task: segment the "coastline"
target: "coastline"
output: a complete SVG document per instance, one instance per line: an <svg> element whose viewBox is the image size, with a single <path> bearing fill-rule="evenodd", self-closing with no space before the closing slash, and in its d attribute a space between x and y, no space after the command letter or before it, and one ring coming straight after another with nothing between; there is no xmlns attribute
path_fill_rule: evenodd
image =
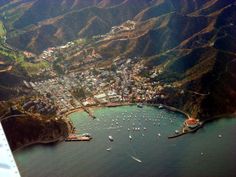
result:
<svg viewBox="0 0 236 177"><path fill-rule="evenodd" d="M64 140L64 137L58 137L57 139L49 140L40 140L33 142L28 143L24 145L23 145L20 147L14 150L13 149L13 153L21 150L31 146L34 145L44 145L52 143L56 143L61 142Z"/></svg>
<svg viewBox="0 0 236 177"><path fill-rule="evenodd" d="M86 106L84 107L91 110L94 110L102 108L109 108L114 107L129 106L137 104L135 103L130 103L126 102L124 103L120 103L113 106L102 105ZM83 112L84 110L81 106L80 108L76 108L68 111L64 114L64 117L68 117L69 115L74 113L77 112Z"/></svg>
<svg viewBox="0 0 236 177"><path fill-rule="evenodd" d="M75 131L73 124L69 116L74 113L77 112L79 113L84 111L84 109L80 107L81 108L76 108L68 111L62 116L66 119L64 119L68 126L68 134L74 133ZM18 151L30 146L40 144L61 143L59 142L61 142L66 138L61 136L55 139L49 140L42 141L44 140L39 141L31 142L21 146L13 151L14 152ZM162 108L170 111L175 112L182 114L187 118L189 118L190 117L188 113L186 113L183 111L173 107L161 104L150 104L146 103L143 105L157 107L157 108L161 105L164 107ZM129 103L125 102L127 103L121 103L117 104L114 106L101 105L91 106L86 106L87 109L94 110L102 108L108 108L115 107L130 106L138 104L136 103ZM217 118L213 118L203 121L201 127L198 128L198 129L202 127L204 124L218 119L224 117L222 116L217 116ZM194 130L194 131L184 133L184 134L196 132L198 130ZM235 117L236 115L236 114L231 114L230 117ZM180 135L176 136L175 134L176 137L182 136ZM225 114L224 116L226 116Z"/></svg>

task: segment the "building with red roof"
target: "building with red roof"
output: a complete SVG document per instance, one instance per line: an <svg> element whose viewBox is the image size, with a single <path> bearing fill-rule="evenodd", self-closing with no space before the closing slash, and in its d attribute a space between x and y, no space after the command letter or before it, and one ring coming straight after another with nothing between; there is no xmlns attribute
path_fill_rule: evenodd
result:
<svg viewBox="0 0 236 177"><path fill-rule="evenodd" d="M187 118L189 119L185 120L184 124L189 128L194 128L198 126L199 124L199 120L194 118Z"/></svg>

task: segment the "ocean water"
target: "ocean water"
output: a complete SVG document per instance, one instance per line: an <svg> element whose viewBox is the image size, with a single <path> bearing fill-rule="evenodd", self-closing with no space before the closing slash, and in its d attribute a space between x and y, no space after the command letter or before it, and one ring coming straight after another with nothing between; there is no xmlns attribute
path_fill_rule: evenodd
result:
<svg viewBox="0 0 236 177"><path fill-rule="evenodd" d="M189 134L173 139L168 139L168 135L173 135L175 130L180 128L184 120L183 115L152 107L137 108L136 106L124 106L113 108L101 108L93 111L98 119L92 120L85 112L75 113L70 116L76 127L79 133L88 133L92 134L93 138L90 142L64 142L53 145L38 145L15 152L14 155L22 177L232 177L236 176L236 170L235 166L236 156L236 143L235 139L236 131L236 119L222 119L208 124L194 134ZM108 138L110 134L115 140L111 143ZM141 128L133 132L133 128ZM130 134L133 140L128 139ZM217 137L221 134L222 138Z"/></svg>

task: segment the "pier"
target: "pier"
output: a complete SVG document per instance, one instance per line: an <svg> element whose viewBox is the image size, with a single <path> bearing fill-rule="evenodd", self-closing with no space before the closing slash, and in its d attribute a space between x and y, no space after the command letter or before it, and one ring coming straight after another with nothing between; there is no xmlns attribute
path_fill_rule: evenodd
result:
<svg viewBox="0 0 236 177"><path fill-rule="evenodd" d="M82 106L82 109L87 113L88 113L89 116L94 119L96 118L94 114L89 110L90 109L84 106Z"/></svg>

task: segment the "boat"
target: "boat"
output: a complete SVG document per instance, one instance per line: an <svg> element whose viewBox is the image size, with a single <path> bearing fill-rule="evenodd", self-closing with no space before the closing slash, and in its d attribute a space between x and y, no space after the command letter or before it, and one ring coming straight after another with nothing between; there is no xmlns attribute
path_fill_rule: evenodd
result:
<svg viewBox="0 0 236 177"><path fill-rule="evenodd" d="M159 109L163 109L164 108L162 104L161 103L158 107Z"/></svg>
<svg viewBox="0 0 236 177"><path fill-rule="evenodd" d="M220 138L222 138L222 135L220 134L217 136Z"/></svg>
<svg viewBox="0 0 236 177"><path fill-rule="evenodd" d="M159 138L161 135L159 132L158 134Z"/></svg>
<svg viewBox="0 0 236 177"><path fill-rule="evenodd" d="M147 130L147 128L145 127L142 129Z"/></svg>
<svg viewBox="0 0 236 177"><path fill-rule="evenodd" d="M179 134L179 130L175 130L175 134Z"/></svg>
<svg viewBox="0 0 236 177"><path fill-rule="evenodd" d="M111 147L106 149L107 151L111 151L112 148Z"/></svg>
<svg viewBox="0 0 236 177"><path fill-rule="evenodd" d="M131 156L131 158L140 163L141 163L143 162L139 159L133 156Z"/></svg>
<svg viewBox="0 0 236 177"><path fill-rule="evenodd" d="M132 136L130 135L129 134L129 139L132 140Z"/></svg>
<svg viewBox="0 0 236 177"><path fill-rule="evenodd" d="M114 141L113 137L110 135L108 137L110 141Z"/></svg>
<svg viewBox="0 0 236 177"><path fill-rule="evenodd" d="M91 134L87 133L83 133L82 136L87 137L92 137Z"/></svg>
<svg viewBox="0 0 236 177"><path fill-rule="evenodd" d="M128 128L128 131L130 131L130 128Z"/></svg>
<svg viewBox="0 0 236 177"><path fill-rule="evenodd" d="M142 103L138 103L137 106L139 108L143 108L143 104Z"/></svg>

